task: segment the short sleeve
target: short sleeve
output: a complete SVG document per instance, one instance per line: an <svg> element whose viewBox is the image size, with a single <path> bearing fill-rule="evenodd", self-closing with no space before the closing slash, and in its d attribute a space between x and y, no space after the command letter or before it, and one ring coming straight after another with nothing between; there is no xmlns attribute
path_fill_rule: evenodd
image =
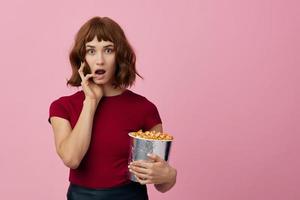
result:
<svg viewBox="0 0 300 200"><path fill-rule="evenodd" d="M143 125L144 130L149 130L156 125L162 123L159 113L156 106L151 102L148 102L147 106L146 107L144 119L144 127Z"/></svg>
<svg viewBox="0 0 300 200"><path fill-rule="evenodd" d="M49 113L48 122L51 124L50 118L53 116L55 116L63 118L70 121L69 113L68 112L64 105L64 104L61 99L62 98L58 99L52 102L49 109Z"/></svg>

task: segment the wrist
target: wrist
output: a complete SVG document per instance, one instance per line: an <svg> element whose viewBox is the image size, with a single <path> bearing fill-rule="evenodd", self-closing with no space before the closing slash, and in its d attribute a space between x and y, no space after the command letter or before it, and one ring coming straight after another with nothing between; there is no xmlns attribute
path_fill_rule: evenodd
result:
<svg viewBox="0 0 300 200"><path fill-rule="evenodd" d="M84 102L82 103L85 105L90 106L94 108L96 108L99 102L99 100L89 98L85 98Z"/></svg>
<svg viewBox="0 0 300 200"><path fill-rule="evenodd" d="M171 189L175 184L176 183L177 171L176 169L171 167L172 166L167 167L169 168L168 175L168 180L166 182L159 184L155 184L155 188L159 191L163 193L164 193Z"/></svg>
<svg viewBox="0 0 300 200"><path fill-rule="evenodd" d="M178 171L174 168L170 166L169 167L169 178L170 176L169 181L171 183L176 182L177 172Z"/></svg>

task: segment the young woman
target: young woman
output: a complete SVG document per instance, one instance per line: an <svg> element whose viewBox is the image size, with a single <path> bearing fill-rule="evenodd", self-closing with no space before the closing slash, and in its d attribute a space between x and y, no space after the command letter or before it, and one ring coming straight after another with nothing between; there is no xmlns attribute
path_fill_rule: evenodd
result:
<svg viewBox="0 0 300 200"><path fill-rule="evenodd" d="M108 200L120 199L124 200L129 199L148 199L146 184L154 184L156 189L161 192L165 192L172 188L176 181L176 170L160 157L153 154L149 155L149 160L134 161L128 165L128 161L130 150L130 139L127 133L142 129L143 131L152 130L163 132L162 123L156 106L146 98L127 89L132 86L137 75L141 77L137 72L135 66L136 59L135 54L120 26L110 18L104 17L94 17L86 22L77 33L74 46L69 55L72 68L72 75L66 84L77 87L81 86L83 89L71 95L58 98L51 103L49 111L49 122L52 126L54 134L56 150L65 165L70 168L69 178L70 184L68 189L67 198L71 200L110 199ZM129 171L135 174L139 182L130 181L128 176Z"/></svg>

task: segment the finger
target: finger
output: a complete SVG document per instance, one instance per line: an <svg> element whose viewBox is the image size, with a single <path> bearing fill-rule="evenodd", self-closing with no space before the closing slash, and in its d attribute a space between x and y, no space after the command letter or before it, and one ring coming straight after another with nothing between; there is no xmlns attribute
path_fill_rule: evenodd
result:
<svg viewBox="0 0 300 200"><path fill-rule="evenodd" d="M84 69L84 62L81 62L80 68L79 68L78 72L81 78L81 80L84 80L83 67Z"/></svg>
<svg viewBox="0 0 300 200"><path fill-rule="evenodd" d="M87 74L84 78L86 79L84 80L89 80L90 78L96 76L93 74Z"/></svg>
<svg viewBox="0 0 300 200"><path fill-rule="evenodd" d="M141 179L144 180L145 179L149 179L150 177L146 174L137 172L137 171L130 169L129 170L130 172L137 176Z"/></svg>
<svg viewBox="0 0 300 200"><path fill-rule="evenodd" d="M140 173L145 174L149 174L150 170L149 172L149 169L144 168L136 166L131 165L130 167L129 165L129 170Z"/></svg>
<svg viewBox="0 0 300 200"><path fill-rule="evenodd" d="M138 161L134 161L129 164L132 166L133 166L145 168L147 169L152 167L153 163L148 162L150 161L139 160Z"/></svg>
<svg viewBox="0 0 300 200"><path fill-rule="evenodd" d="M155 154L148 154L146 155L150 158L149 159L155 162L162 162L165 160L163 159L159 156Z"/></svg>
<svg viewBox="0 0 300 200"><path fill-rule="evenodd" d="M149 180L143 180L138 177L135 175L136 178L139 183L143 185L151 183L151 181Z"/></svg>
<svg viewBox="0 0 300 200"><path fill-rule="evenodd" d="M142 181L144 180L142 180L135 175L136 180L142 185L146 184Z"/></svg>

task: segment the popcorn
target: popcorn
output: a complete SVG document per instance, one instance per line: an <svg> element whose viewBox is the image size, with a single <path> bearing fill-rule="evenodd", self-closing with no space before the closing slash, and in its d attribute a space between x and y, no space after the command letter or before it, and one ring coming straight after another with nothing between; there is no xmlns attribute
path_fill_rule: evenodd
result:
<svg viewBox="0 0 300 200"><path fill-rule="evenodd" d="M160 140L173 140L173 136L169 135L171 134L166 133L162 133L154 131L148 131L144 132L141 130L140 130L136 132L131 132L130 135L137 138L143 139Z"/></svg>

